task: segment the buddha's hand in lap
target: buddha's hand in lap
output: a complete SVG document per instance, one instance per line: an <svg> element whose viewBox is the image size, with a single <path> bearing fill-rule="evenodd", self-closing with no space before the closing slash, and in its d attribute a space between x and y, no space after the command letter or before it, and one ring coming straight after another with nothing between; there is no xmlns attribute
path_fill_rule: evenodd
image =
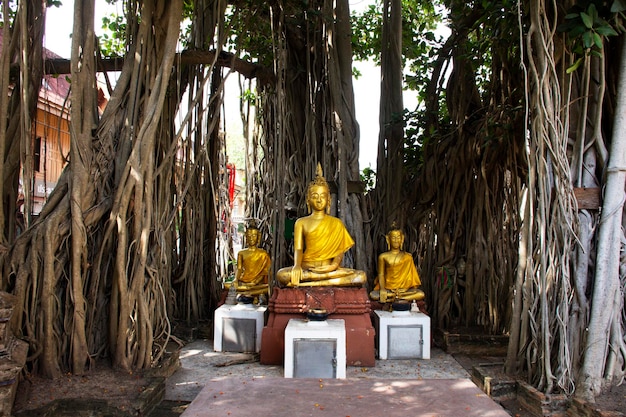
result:
<svg viewBox="0 0 626 417"><path fill-rule="evenodd" d="M303 272L302 268L294 266L291 271L290 282L291 286L298 286L302 280Z"/></svg>

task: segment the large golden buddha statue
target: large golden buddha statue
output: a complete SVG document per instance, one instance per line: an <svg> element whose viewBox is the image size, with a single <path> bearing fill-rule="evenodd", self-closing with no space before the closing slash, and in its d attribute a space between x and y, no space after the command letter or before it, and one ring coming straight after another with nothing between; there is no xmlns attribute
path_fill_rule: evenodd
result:
<svg viewBox="0 0 626 417"><path fill-rule="evenodd" d="M310 211L308 216L297 219L294 226L294 266L279 269L276 275L279 285L290 287L317 286L363 286L367 280L365 272L358 270L340 267L345 252L354 245L354 241L340 219L330 215L330 192L328 184L322 174L321 164L317 165L316 179L309 185L307 192L307 205Z"/></svg>
<svg viewBox="0 0 626 417"><path fill-rule="evenodd" d="M261 233L253 220L248 226L245 233L246 248L238 252L235 280L230 284L225 284L225 288L230 288L231 285L235 286L237 293L254 296L255 295L268 294L268 279L271 263L270 255L263 249L258 247L260 241Z"/></svg>
<svg viewBox="0 0 626 417"><path fill-rule="evenodd" d="M370 292L370 298L384 303L396 300L423 300L425 296L424 292L420 288L421 282L412 255L402 250L405 236L403 232L394 224L386 236L388 251L379 255L378 260L378 272L376 285L373 291Z"/></svg>

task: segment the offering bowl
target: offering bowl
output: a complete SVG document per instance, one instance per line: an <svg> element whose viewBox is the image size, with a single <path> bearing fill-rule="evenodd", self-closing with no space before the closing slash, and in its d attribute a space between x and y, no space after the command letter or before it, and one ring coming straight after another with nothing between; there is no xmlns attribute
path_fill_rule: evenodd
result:
<svg viewBox="0 0 626 417"><path fill-rule="evenodd" d="M329 314L327 310L322 308L312 308L314 309L310 309L307 313L307 318L312 321L325 321Z"/></svg>

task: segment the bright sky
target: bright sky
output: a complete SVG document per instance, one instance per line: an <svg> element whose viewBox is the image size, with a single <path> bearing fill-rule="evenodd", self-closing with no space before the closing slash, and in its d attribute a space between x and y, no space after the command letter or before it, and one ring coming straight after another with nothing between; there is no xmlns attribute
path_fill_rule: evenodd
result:
<svg viewBox="0 0 626 417"><path fill-rule="evenodd" d="M371 64L354 62L354 65L361 71L362 75L358 80L354 80L354 88L357 120L360 126L360 133L361 137L359 163L361 170L366 167L376 168L377 146L379 129L378 122L380 87L380 69ZM46 48L65 58L70 58L71 44L70 34L72 30L73 1L65 0L60 8L50 7L47 12L46 35L44 42ZM97 0L96 5L96 22L95 29L97 34L101 33L100 24L102 17L113 12L122 13L121 6L112 6L102 0ZM373 0L350 0L350 6L352 10L358 10L372 4ZM411 109L415 107L415 94L405 94L405 107Z"/></svg>
<svg viewBox="0 0 626 417"><path fill-rule="evenodd" d="M74 1L70 0L63 0L63 5L60 7L48 7L46 17L46 28L44 42L44 46L48 49L65 58L70 58L71 50L71 40L70 35L73 28L73 15ZM121 6L110 5L103 0L96 0L95 5L95 12L96 16L95 21L95 30L97 35L102 34L101 25L102 17L111 13L117 13L122 14Z"/></svg>

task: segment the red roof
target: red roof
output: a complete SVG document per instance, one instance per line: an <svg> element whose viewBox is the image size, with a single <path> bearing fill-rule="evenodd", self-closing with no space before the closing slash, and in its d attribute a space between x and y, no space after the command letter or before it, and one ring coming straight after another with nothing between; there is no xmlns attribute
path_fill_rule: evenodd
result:
<svg viewBox="0 0 626 417"><path fill-rule="evenodd" d="M70 84L67 80L68 74L62 74L60 75L44 75L42 82L42 87L40 91L40 96L50 99L58 104L63 104L63 100L68 96L70 89ZM62 57L43 47L43 54L45 59L62 59ZM0 54L4 45L3 37L4 31L0 29ZM55 101L53 96L57 96Z"/></svg>

